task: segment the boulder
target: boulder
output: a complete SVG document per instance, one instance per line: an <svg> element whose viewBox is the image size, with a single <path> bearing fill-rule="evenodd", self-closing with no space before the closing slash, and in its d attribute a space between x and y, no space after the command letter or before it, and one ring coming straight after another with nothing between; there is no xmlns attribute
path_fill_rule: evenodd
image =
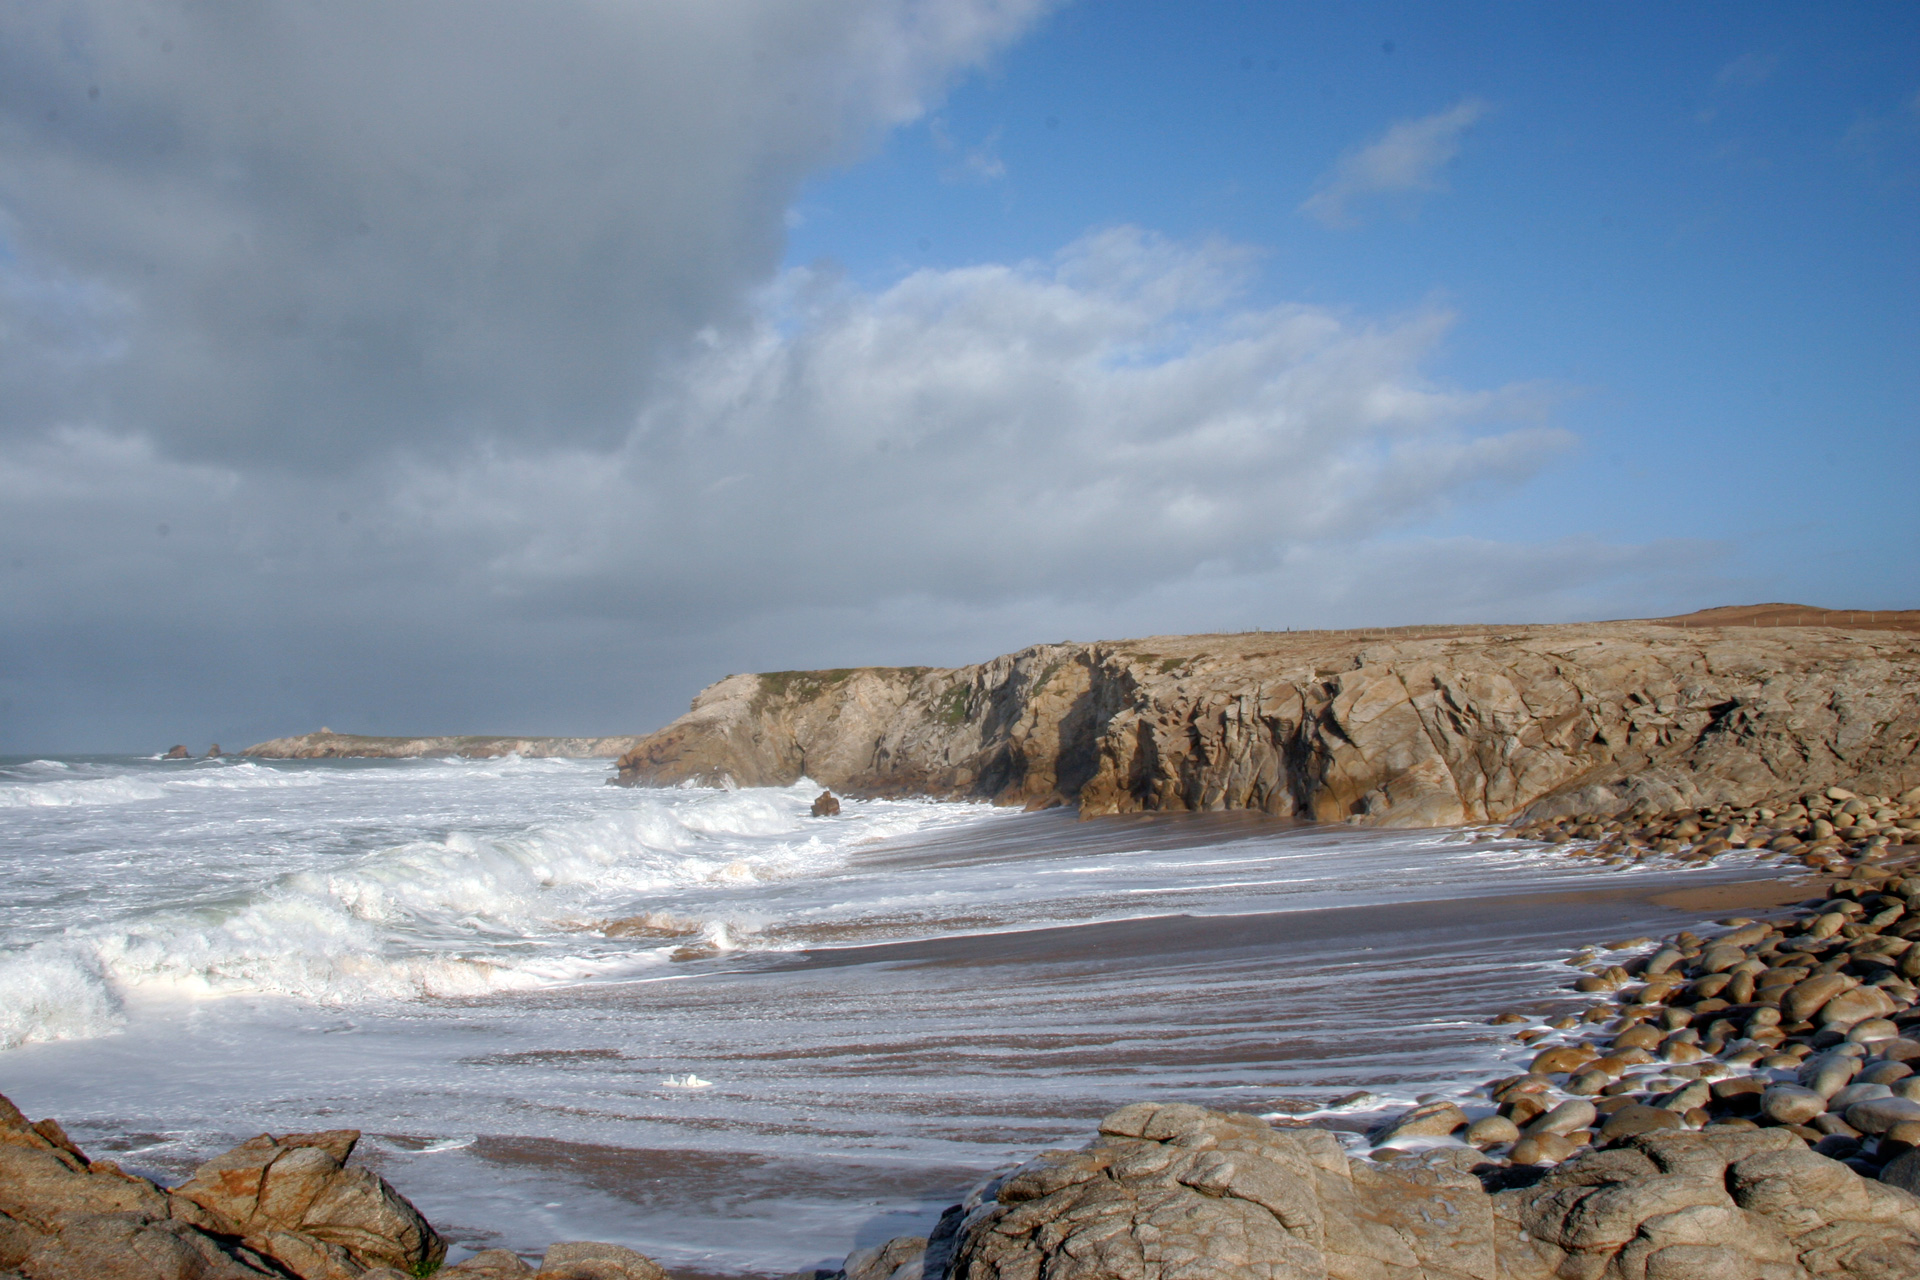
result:
<svg viewBox="0 0 1920 1280"><path fill-rule="evenodd" d="M1898 1156L1882 1168L1879 1177L1882 1182L1920 1197L1920 1150L1913 1150Z"/></svg>
<svg viewBox="0 0 1920 1280"><path fill-rule="evenodd" d="M845 1280L922 1280L928 1244L927 1237L896 1237L882 1244L859 1250L848 1256L842 1269Z"/></svg>
<svg viewBox="0 0 1920 1280"><path fill-rule="evenodd" d="M1495 1114L1473 1122L1468 1128L1465 1139L1469 1144L1482 1149L1515 1142L1520 1138L1520 1130L1510 1119Z"/></svg>
<svg viewBox="0 0 1920 1280"><path fill-rule="evenodd" d="M1610 1143L1655 1130L1684 1128L1685 1122L1680 1114L1664 1108L1631 1103L1614 1111L1601 1126L1599 1133L1601 1141Z"/></svg>
<svg viewBox="0 0 1920 1280"><path fill-rule="evenodd" d="M198 1206L212 1217L209 1228L227 1227L251 1246L279 1256L285 1253L301 1273L328 1268L389 1266L401 1271L416 1271L439 1264L446 1252L446 1243L404 1197L371 1170L345 1166L359 1135L357 1131L344 1130L310 1134L259 1135L200 1167L173 1195Z"/></svg>
<svg viewBox="0 0 1920 1280"><path fill-rule="evenodd" d="M1049 1152L988 1187L961 1221L950 1274L957 1280L1123 1280L1259 1277L1263 1280L1543 1280L1578 1277L1648 1280L1801 1280L1826 1275L1893 1280L1920 1255L1920 1200L1815 1154L1785 1130L1653 1131L1566 1160L1528 1185L1490 1194L1447 1152L1381 1165L1345 1159L1331 1134L1312 1129L1273 1130L1255 1119L1191 1107L1142 1104L1109 1115L1096 1142L1077 1152Z"/></svg>
<svg viewBox="0 0 1920 1280"><path fill-rule="evenodd" d="M437 1280L531 1280L536 1270L516 1254L504 1249L487 1249L479 1252L455 1265L433 1273Z"/></svg>
<svg viewBox="0 0 1920 1280"><path fill-rule="evenodd" d="M838 816L842 810L840 802L829 789L821 793L813 802L811 808L811 816L816 818Z"/></svg>
<svg viewBox="0 0 1920 1280"><path fill-rule="evenodd" d="M1857 1101L1847 1108L1845 1114L1847 1123L1863 1134L1882 1134L1899 1124L1920 1121L1920 1103L1906 1098L1888 1096Z"/></svg>
<svg viewBox="0 0 1920 1280"><path fill-rule="evenodd" d="M1790 989L1780 1000L1780 1007L1783 1018L1790 1023L1810 1020L1828 1001L1856 984L1854 979L1839 973L1822 973L1805 979Z"/></svg>
<svg viewBox="0 0 1920 1280"><path fill-rule="evenodd" d="M1588 1127L1594 1123L1598 1113L1593 1103L1577 1098L1559 1104L1531 1121L1525 1126L1523 1132L1530 1137L1549 1135L1566 1136Z"/></svg>
<svg viewBox="0 0 1920 1280"><path fill-rule="evenodd" d="M1798 1086L1780 1084L1766 1089L1761 1098L1760 1110L1768 1118L1782 1124L1804 1124L1826 1111L1826 1098L1815 1090Z"/></svg>
<svg viewBox="0 0 1920 1280"><path fill-rule="evenodd" d="M169 760L182 760L191 758L191 754L188 748L183 744L175 744L161 758Z"/></svg>
<svg viewBox="0 0 1920 1280"><path fill-rule="evenodd" d="M9 1100L0 1095L0 1275L22 1275L38 1280L256 1280L263 1276L285 1277L287 1269L232 1237L208 1231L179 1214L167 1193L146 1179L127 1174L109 1161L90 1161L52 1120L31 1125Z"/></svg>
<svg viewBox="0 0 1920 1280"><path fill-rule="evenodd" d="M1399 1140L1410 1138L1445 1137L1469 1126L1469 1119L1457 1104L1445 1100L1415 1107L1389 1122L1372 1136L1372 1141L1379 1146L1389 1146Z"/></svg>
<svg viewBox="0 0 1920 1280"><path fill-rule="evenodd" d="M666 1280L666 1273L657 1263L632 1249L614 1244L594 1242L567 1242L553 1245L548 1250L536 1275L537 1280Z"/></svg>

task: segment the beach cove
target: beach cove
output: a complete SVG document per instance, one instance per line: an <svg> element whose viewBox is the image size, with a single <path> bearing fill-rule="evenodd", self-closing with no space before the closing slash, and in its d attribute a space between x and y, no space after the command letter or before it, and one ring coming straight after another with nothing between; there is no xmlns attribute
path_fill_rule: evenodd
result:
<svg viewBox="0 0 1920 1280"><path fill-rule="evenodd" d="M1562 1008L1580 945L1696 924L1702 900L1658 901L1676 890L1718 893L1717 911L1767 899L1780 852L1739 850L1704 862L1613 865L1496 830L1380 831L1232 814L1137 815L1080 823L1067 814L912 801L849 801L842 818L811 819L812 785L735 792L609 789L584 761L26 762L9 767L16 861L26 832L42 842L39 875L24 879L6 977L62 1023L20 1031L0 1062L6 1093L31 1114L57 1115L88 1153L172 1180L252 1134L348 1125L365 1131L356 1159L382 1171L462 1251L500 1245L533 1255L554 1239L614 1240L689 1274L770 1274L835 1263L852 1251L927 1229L969 1186L1142 1097L1280 1117L1341 1112L1346 1130L1523 1069L1534 1051L1489 1020L1505 1010ZM81 898L81 878L118 890Z"/></svg>

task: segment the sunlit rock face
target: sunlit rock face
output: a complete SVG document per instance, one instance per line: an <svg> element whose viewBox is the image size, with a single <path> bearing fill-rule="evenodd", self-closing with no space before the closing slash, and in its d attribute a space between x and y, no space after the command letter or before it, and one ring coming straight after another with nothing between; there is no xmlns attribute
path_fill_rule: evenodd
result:
<svg viewBox="0 0 1920 1280"><path fill-rule="evenodd" d="M618 781L635 786L695 782L785 786L803 775L848 794L923 794L1027 805L1076 804L1085 816L1151 810L1247 810L1413 828L1531 816L1751 804L1841 782L1893 794L1920 783L1920 637L1896 631L1613 623L1509 628L1413 628L1374 632L1250 633L1038 646L962 668L873 668L731 676L702 691L688 714L642 740L619 760Z"/></svg>

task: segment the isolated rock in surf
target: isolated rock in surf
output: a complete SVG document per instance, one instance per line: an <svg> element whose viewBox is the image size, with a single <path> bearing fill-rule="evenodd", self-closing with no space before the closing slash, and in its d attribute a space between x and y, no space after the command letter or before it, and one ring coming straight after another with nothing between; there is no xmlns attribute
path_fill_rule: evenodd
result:
<svg viewBox="0 0 1920 1280"><path fill-rule="evenodd" d="M1825 627L1688 627L1644 622L1501 628L1408 629L1371 638L1333 633L1257 633L1038 646L962 669L874 668L730 676L700 693L688 714L640 741L619 760L617 781L636 786L687 782L789 785L806 776L843 794L981 798L1033 807L1073 802L1084 815L1145 811L1251 809L1273 814L1408 828L1572 813L1609 814L1641 805L1659 811L1754 803L1840 783L1894 795L1920 782L1920 635L1894 629L1849 631Z"/></svg>

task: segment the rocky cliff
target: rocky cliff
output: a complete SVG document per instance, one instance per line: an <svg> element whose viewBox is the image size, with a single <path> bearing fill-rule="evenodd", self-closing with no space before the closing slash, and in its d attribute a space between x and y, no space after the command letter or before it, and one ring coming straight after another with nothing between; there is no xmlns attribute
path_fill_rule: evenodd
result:
<svg viewBox="0 0 1920 1280"><path fill-rule="evenodd" d="M250 746L239 754L249 757L275 759L304 759L353 757L386 758L453 757L488 758L514 754L524 757L615 758L631 750L642 740L636 737L556 738L457 736L402 738L337 733L325 728L312 734L275 739Z"/></svg>
<svg viewBox="0 0 1920 1280"><path fill-rule="evenodd" d="M1086 815L1139 811L1235 809L1391 826L1430 826L1531 816L1752 804L1840 782L1894 795L1920 782L1920 638L1879 618L1879 628L1682 625L1686 620L1494 628L1419 628L1367 633L1249 633L1037 646L966 668L872 668L730 676L700 693L689 712L621 756L616 781L633 786L697 782L785 786L803 776L853 794L922 794L1033 806L1073 803Z"/></svg>

